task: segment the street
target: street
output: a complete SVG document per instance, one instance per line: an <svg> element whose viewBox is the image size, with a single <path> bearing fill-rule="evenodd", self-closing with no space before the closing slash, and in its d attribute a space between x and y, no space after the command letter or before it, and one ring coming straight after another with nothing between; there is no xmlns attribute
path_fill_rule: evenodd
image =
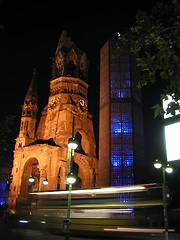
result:
<svg viewBox="0 0 180 240"><path fill-rule="evenodd" d="M25 227L19 227L17 228L12 225L11 226L9 225L5 222L1 220L0 225L0 235L2 240L33 240L65 240L65 237L63 233L53 233L43 230L41 231L37 229L32 229ZM162 233L142 233L141 231L135 232L121 232L123 231L117 232L107 232L103 234L98 233L94 232L84 232L80 231L82 232L73 232L71 236L70 234L69 240L105 240L109 239L120 240L141 240L139 239L146 240L164 240L164 234ZM180 238L180 233L173 232L169 232L169 240L179 240Z"/></svg>
<svg viewBox="0 0 180 240"><path fill-rule="evenodd" d="M48 232L41 231L28 229L13 229L11 239L16 240L63 240L65 239L64 235L52 234ZM164 235L162 233L161 235L157 234L150 234L146 235L142 234L127 234L129 233L124 234L120 233L119 235L110 235L105 237L105 236L79 236L70 236L69 239L74 240L95 240L114 239L129 240L133 239L132 240L138 239L137 240L141 239L148 240L162 240L164 239ZM173 233L169 233L169 240L179 240L180 238L180 234ZM3 238L3 240L5 239L7 238Z"/></svg>

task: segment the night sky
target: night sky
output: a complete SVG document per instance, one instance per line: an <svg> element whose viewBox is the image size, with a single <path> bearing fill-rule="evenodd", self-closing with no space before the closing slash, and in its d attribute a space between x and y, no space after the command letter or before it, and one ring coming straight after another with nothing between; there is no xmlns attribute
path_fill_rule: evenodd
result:
<svg viewBox="0 0 180 240"><path fill-rule="evenodd" d="M108 39L117 36L117 32L123 33L135 23L135 15L139 9L149 11L157 0L139 0L113 1L114 5L104 1L102 6L97 5L92 1L85 1L83 5L78 3L80 1L67 1L67 4L61 1L6 1L1 0L0 9L0 69L1 85L0 89L1 111L1 117L11 114L16 116L12 139L12 151L19 129L21 110L22 105L33 74L33 69L36 68L37 72L37 78L39 105L41 111L47 103L49 95L49 84L51 76L51 57L54 57L59 38L62 31L66 30L72 41L82 50L86 53L90 63L89 76L89 111L94 115L94 125L96 138L98 142L99 106L99 63L100 49ZM154 105L157 99L155 95L152 96L151 91L145 89L143 95L143 100L145 115L145 124L146 144L149 152L149 147L159 148L160 143L159 139L161 134L160 119L153 120L153 112L150 107ZM146 132L146 129L150 129L154 131Z"/></svg>

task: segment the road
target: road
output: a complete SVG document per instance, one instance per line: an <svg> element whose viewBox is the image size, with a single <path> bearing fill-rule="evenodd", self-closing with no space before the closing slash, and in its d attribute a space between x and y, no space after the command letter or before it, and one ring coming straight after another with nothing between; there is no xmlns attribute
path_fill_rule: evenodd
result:
<svg viewBox="0 0 180 240"><path fill-rule="evenodd" d="M37 230L25 229L27 230L21 229L14 229L12 233L12 239L15 240L60 240L65 240L65 237L62 235L53 234L46 232L42 232ZM107 236L108 237L100 236L90 236L92 237L86 236L71 236L70 235L69 240L104 240L111 239L132 240L137 240L141 239L148 240L164 240L164 236L155 234L153 235L140 235L136 234L132 235L127 235L129 234L123 235L119 234L119 238L118 235L117 235L113 237ZM179 240L180 238L180 234L169 233L169 239L172 240ZM3 240L6 239L5 237Z"/></svg>
<svg viewBox="0 0 180 240"><path fill-rule="evenodd" d="M55 240L65 240L65 236L61 233L61 234L57 233L53 233L43 230L41 231L37 229L31 229L24 226L16 228L12 225L10 225L3 221L0 221L0 236L1 240ZM164 240L164 234L162 233L144 233L140 231L136 232L122 232L124 231L116 232L106 232L106 233L102 235L93 233L84 232L84 234L81 230L81 232L77 232L70 235L69 240L109 240L107 239L114 240ZM180 238L180 233L173 232L169 232L169 240L179 240Z"/></svg>
<svg viewBox="0 0 180 240"><path fill-rule="evenodd" d="M31 229L11 229L11 231L6 232L6 234L0 239L4 240L8 239L9 240L59 240L65 240L65 239L64 235L54 234L48 232ZM74 235L69 237L69 240L109 240L107 239L113 240L111 239L118 240L116 239L123 240L164 240L164 235L162 234L138 234L136 233L132 235L127 233L125 234L120 233L119 235L114 235L100 236L94 235L90 236L86 235L78 235L74 236ZM180 238L180 234L174 233L169 233L169 240L179 240Z"/></svg>

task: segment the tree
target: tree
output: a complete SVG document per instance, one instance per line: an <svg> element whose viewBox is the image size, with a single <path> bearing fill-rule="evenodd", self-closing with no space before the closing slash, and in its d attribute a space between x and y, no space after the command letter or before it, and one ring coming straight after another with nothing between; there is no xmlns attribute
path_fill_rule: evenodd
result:
<svg viewBox="0 0 180 240"><path fill-rule="evenodd" d="M159 98L159 102L152 107L154 110L154 117L160 116L163 117L164 113L175 115L175 112L180 112L180 1L176 0L168 0L167 3L158 1L155 6L151 9L150 14L140 10L136 15L136 23L124 34L118 34L119 40L119 47L126 45L134 56L138 67L140 71L140 79L137 87L141 88L150 84L154 84L161 83L162 91ZM168 104L167 109L163 110L162 101L167 99L169 94L172 98L172 101Z"/></svg>

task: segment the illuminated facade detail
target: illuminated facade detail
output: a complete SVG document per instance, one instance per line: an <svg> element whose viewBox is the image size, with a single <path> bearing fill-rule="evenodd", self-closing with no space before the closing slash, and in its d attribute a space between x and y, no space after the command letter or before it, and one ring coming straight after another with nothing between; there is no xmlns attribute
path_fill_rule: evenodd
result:
<svg viewBox="0 0 180 240"><path fill-rule="evenodd" d="M37 174L33 177L38 180L35 182L41 182L39 178L43 178L41 169L45 169L48 180L48 185L40 184L38 187L39 191L60 190L66 189L66 184L65 180L67 164L69 160L67 145L68 140L72 135L72 126L74 123L74 135L78 142L78 148L75 152L73 168L77 176L77 183L73 188L85 188L92 187L97 185L98 165L98 160L96 154L96 147L92 116L88 109L88 83L87 76L89 64L85 53L80 50L71 40L64 31L61 35L52 65L52 76L50 82L50 94L47 105L43 109L39 120L37 120L38 107L36 83L36 74L34 74L23 105L19 134L16 139L12 171L13 177L8 201L9 207L15 207L17 203L29 203L30 192L37 190L37 186L32 184L28 180L34 170ZM94 181L96 178L96 184Z"/></svg>
<svg viewBox="0 0 180 240"><path fill-rule="evenodd" d="M121 52L117 50L117 40L108 40L101 49L100 56L100 107L99 142L99 186L123 186L132 185L138 182L138 176L135 169L139 167L143 169L145 165L144 158L144 145L143 120L141 98L141 93L136 86L138 74L131 56L127 50L125 49ZM124 194L123 201L127 198Z"/></svg>

